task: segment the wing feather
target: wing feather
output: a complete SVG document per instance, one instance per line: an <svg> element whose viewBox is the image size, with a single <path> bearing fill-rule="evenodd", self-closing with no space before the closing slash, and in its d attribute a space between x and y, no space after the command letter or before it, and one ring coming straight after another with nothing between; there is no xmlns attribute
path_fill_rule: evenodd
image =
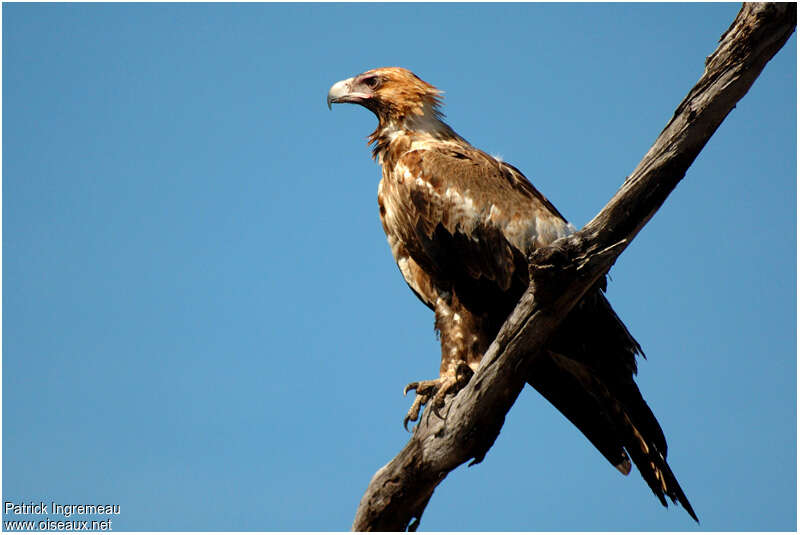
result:
<svg viewBox="0 0 800 535"><path fill-rule="evenodd" d="M417 262L444 277L461 277L494 282L500 291L507 291L513 285L527 285L527 264L525 257L532 248L568 234L574 230L555 209L516 169L471 147L439 149L432 148L410 151L401 157L389 178L401 203L400 209L414 214L413 227L402 231L418 245L411 253Z"/></svg>

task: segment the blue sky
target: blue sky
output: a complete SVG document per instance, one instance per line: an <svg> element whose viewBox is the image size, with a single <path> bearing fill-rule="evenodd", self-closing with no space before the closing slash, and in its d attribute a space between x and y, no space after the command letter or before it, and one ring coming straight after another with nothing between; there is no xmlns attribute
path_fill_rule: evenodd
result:
<svg viewBox="0 0 800 535"><path fill-rule="evenodd" d="M347 530L368 481L409 439L401 422L411 400L401 395L406 382L435 376L439 357L432 315L409 291L394 264L379 223L376 196L379 168L370 159L364 138L375 127L372 114L355 106L324 107L332 83L376 66L403 65L444 90L450 125L473 144L514 164L579 228L600 210L639 161L703 70L703 63L740 8L734 4L387 4L44 4L3 4L3 500L121 504L115 530ZM421 522L423 530L796 530L796 39L793 35L709 142L677 189L614 266L607 296L649 356L640 366L639 385L668 435L670 464L702 521L698 527L680 508L663 509L636 471L622 478L573 426L532 389L524 390L484 463L457 469L438 487Z"/></svg>

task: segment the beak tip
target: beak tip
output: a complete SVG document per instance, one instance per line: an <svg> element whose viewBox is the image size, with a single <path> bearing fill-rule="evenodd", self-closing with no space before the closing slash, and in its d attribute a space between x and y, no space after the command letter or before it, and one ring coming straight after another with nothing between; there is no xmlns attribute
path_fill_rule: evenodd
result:
<svg viewBox="0 0 800 535"><path fill-rule="evenodd" d="M333 103L347 102L346 98L351 91L350 84L351 79L347 79L335 83L329 90L327 96L327 104L330 111Z"/></svg>

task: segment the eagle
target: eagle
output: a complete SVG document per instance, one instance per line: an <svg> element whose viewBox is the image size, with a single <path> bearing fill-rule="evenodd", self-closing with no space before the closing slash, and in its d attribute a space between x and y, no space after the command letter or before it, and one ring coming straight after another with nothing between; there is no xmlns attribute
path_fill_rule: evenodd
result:
<svg viewBox="0 0 800 535"><path fill-rule="evenodd" d="M576 230L517 168L472 146L444 121L442 92L403 67L376 68L332 85L326 103L352 103L365 107L376 115L379 125L368 137L373 156L383 168L378 190L378 204L381 222L394 258L405 281L418 298L434 312L435 326L441 345L440 377L408 384L403 393L415 390L415 399L403 422L415 421L426 403L437 416L448 395L456 393L467 383L505 321L529 285L527 256L534 250L570 234ZM697 516L667 462L667 445L664 433L634 381L637 355L644 356L641 348L606 300L604 277L570 312L526 374L525 380L571 421L616 469L626 476L631 471L631 459L661 503L679 503L696 522Z"/></svg>

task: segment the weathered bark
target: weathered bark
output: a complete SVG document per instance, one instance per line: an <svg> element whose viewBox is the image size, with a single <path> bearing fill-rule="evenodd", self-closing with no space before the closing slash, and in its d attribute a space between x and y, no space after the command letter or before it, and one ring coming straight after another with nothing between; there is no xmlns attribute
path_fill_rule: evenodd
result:
<svg viewBox="0 0 800 535"><path fill-rule="evenodd" d="M410 441L397 456L374 475L359 505L352 528L356 531L387 531L414 530L435 488L452 469L473 458L472 464L481 462L498 435L506 416L525 383L526 374L521 372L545 345L550 335L587 290L610 268L618 256L665 201L713 133L748 90L765 65L791 36L796 25L796 3L786 4L744 4L731 26L722 36L717 50L707 58L705 73L676 109L673 117L634 171L602 211L580 231L534 253L530 259L531 284L482 360L480 368L465 388L451 400L443 411L444 421L426 410Z"/></svg>

